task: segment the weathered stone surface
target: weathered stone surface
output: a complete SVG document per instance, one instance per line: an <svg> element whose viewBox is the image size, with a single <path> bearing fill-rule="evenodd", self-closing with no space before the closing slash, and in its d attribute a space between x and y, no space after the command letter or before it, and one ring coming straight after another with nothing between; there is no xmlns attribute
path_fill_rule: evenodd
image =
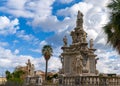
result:
<svg viewBox="0 0 120 86"><path fill-rule="evenodd" d="M68 46L67 43L68 45L67 41L67 37L65 36L63 39L64 44L62 48L61 48L63 51L63 53L61 53L60 58L61 58L62 66L61 73L67 76L68 75L97 75L95 74L99 72L96 69L96 58L95 60L96 55L94 53L96 49L94 49L93 39L91 39L89 43L90 43L90 47L88 47L88 44L86 40L87 36L87 33L84 31L83 26L83 15L79 10L78 13L76 22L76 26L73 31L72 30L70 35L72 36L72 44Z"/></svg>

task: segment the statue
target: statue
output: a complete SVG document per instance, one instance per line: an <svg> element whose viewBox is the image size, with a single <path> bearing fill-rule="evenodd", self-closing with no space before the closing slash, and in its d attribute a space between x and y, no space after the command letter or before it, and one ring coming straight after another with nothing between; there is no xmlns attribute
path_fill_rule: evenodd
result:
<svg viewBox="0 0 120 86"><path fill-rule="evenodd" d="M35 68L33 63L31 69L31 74L30 75L34 76L34 72Z"/></svg>
<svg viewBox="0 0 120 86"><path fill-rule="evenodd" d="M100 59L98 58L96 58L95 61L95 68L96 70L96 65L98 60ZM97 75L99 73L97 69L95 72Z"/></svg>
<svg viewBox="0 0 120 86"><path fill-rule="evenodd" d="M85 68L87 63L88 57L86 55L84 55L83 64L83 65Z"/></svg>
<svg viewBox="0 0 120 86"><path fill-rule="evenodd" d="M79 10L78 12L77 19L82 19L83 15Z"/></svg>
<svg viewBox="0 0 120 86"><path fill-rule="evenodd" d="M72 43L75 43L76 42L76 38L75 33L74 31L71 32L72 40L73 40Z"/></svg>
<svg viewBox="0 0 120 86"><path fill-rule="evenodd" d="M28 63L26 63L28 69L32 66L30 60L31 59L28 59Z"/></svg>
<svg viewBox="0 0 120 86"><path fill-rule="evenodd" d="M67 38L68 37L64 36L63 41L64 42L64 46L67 46Z"/></svg>
<svg viewBox="0 0 120 86"><path fill-rule="evenodd" d="M31 64L30 59L28 59L28 63L26 63L27 67L26 65L27 69L27 74L31 76L34 75L34 68L35 70L34 64Z"/></svg>
<svg viewBox="0 0 120 86"><path fill-rule="evenodd" d="M59 56L61 60L62 65L63 63L63 56L62 55Z"/></svg>
<svg viewBox="0 0 120 86"><path fill-rule="evenodd" d="M83 65L82 64L82 59L83 59L81 55L77 55L79 56L76 56L76 60L75 65L77 75L78 74L82 74Z"/></svg>
<svg viewBox="0 0 120 86"><path fill-rule="evenodd" d="M82 44L83 40L81 36L79 39Z"/></svg>
<svg viewBox="0 0 120 86"><path fill-rule="evenodd" d="M82 39L83 37L83 42L86 42L87 33L84 32L83 36Z"/></svg>
<svg viewBox="0 0 120 86"><path fill-rule="evenodd" d="M82 27L83 21L83 15L79 10L78 12L77 19L76 23L77 21L76 25L77 23L77 27Z"/></svg>
<svg viewBox="0 0 120 86"><path fill-rule="evenodd" d="M97 64L97 61L100 59L98 58L95 59L95 64Z"/></svg>
<svg viewBox="0 0 120 86"><path fill-rule="evenodd" d="M94 43L93 45L93 39L90 39L90 49L94 49L93 48Z"/></svg>
<svg viewBox="0 0 120 86"><path fill-rule="evenodd" d="M59 71L61 74L64 73L64 68L63 70L64 63L64 59L62 55L58 56L60 57L62 65L62 67Z"/></svg>
<svg viewBox="0 0 120 86"><path fill-rule="evenodd" d="M26 63L27 67L27 74L30 75L30 71L32 71L30 69L32 65L31 64L30 59L28 59L28 63Z"/></svg>

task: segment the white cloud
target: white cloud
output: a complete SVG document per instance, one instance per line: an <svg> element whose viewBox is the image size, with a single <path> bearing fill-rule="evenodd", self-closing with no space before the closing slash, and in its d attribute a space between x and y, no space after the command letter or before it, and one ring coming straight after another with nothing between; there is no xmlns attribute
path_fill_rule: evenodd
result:
<svg viewBox="0 0 120 86"><path fill-rule="evenodd" d="M15 67L20 66L25 66L28 59L32 60L31 61L35 66L36 70L40 70L39 69L44 71L45 69L45 61L44 57L35 58L31 56L27 55L17 55L19 52L20 51L16 49L13 53L11 50L2 48L1 46L0 48L0 68L4 68L2 69L0 69L0 71L4 71L3 72L10 69L12 71L13 71ZM54 70L58 70L61 66L61 64L59 58L58 58L54 56L52 56L49 61L48 69L49 71ZM57 65L54 65L55 64Z"/></svg>
<svg viewBox="0 0 120 86"><path fill-rule="evenodd" d="M106 40L104 38L100 39L97 43L100 43L105 45L106 44Z"/></svg>
<svg viewBox="0 0 120 86"><path fill-rule="evenodd" d="M10 21L6 16L1 16L0 19L0 28L1 30L5 28L5 27L9 25Z"/></svg>
<svg viewBox="0 0 120 86"><path fill-rule="evenodd" d="M93 6L94 5L90 4L84 2L80 2L77 4L75 4L69 8L67 7L68 8L58 10L57 14L61 16L65 16L76 17L78 10L79 10L84 14L86 14L87 11L93 7Z"/></svg>
<svg viewBox="0 0 120 86"><path fill-rule="evenodd" d="M35 24L33 23L37 24L37 26L42 28L44 32L45 31L48 32L53 31L59 34L59 31L60 33L66 31L71 25L72 27L74 23L71 21L75 21L73 19L69 19L67 18L62 21L63 22L57 21L59 20L55 17L57 16L49 16L43 21L38 21L37 23L33 21L32 24ZM52 21L52 22L51 23L51 21Z"/></svg>
<svg viewBox="0 0 120 86"><path fill-rule="evenodd" d="M52 9L51 5L53 4L55 0L46 0L48 1L42 0L33 0L35 1L31 0L19 0L21 1L17 0L10 0L6 2L6 6L4 6L0 7L0 9L1 11L9 13L18 17L33 18L35 22L36 18L38 18L39 16L40 20L45 18L47 18L45 17L51 14L51 9ZM5 10L7 11L4 11ZM44 15L44 18L43 17Z"/></svg>
<svg viewBox="0 0 120 86"><path fill-rule="evenodd" d="M120 56L114 51L108 51L110 52L103 50L97 50L96 54L98 55L99 59L97 63L97 68L100 72L105 73L115 73L120 74L119 70L120 71L119 65L120 65L119 63L120 59Z"/></svg>
<svg viewBox="0 0 120 86"><path fill-rule="evenodd" d="M61 69L61 64L60 59L53 56L49 59L48 64L48 71L52 71L53 70L58 71L59 69L60 67ZM42 69L44 72L45 68L45 61L44 57L39 58L41 59L35 60L37 61L35 62L40 64L36 64L36 69ZM38 61L40 62L37 62Z"/></svg>
<svg viewBox="0 0 120 86"><path fill-rule="evenodd" d="M14 52L14 54L19 54L19 50L17 48Z"/></svg>
<svg viewBox="0 0 120 86"><path fill-rule="evenodd" d="M55 57L51 57L51 58L48 65L50 66L48 66L49 70L59 70L61 68L61 64L60 59Z"/></svg>
<svg viewBox="0 0 120 86"><path fill-rule="evenodd" d="M40 42L40 46L43 46L47 44L48 43L44 40Z"/></svg>
<svg viewBox="0 0 120 86"><path fill-rule="evenodd" d="M4 47L10 45L6 42L0 42L0 46Z"/></svg>
<svg viewBox="0 0 120 86"><path fill-rule="evenodd" d="M0 16L0 34L3 35L15 34L16 32L19 28L18 24L19 26L19 20L18 19L10 20L8 17L4 16Z"/></svg>
<svg viewBox="0 0 120 86"><path fill-rule="evenodd" d="M23 40L30 42L32 42L32 44L36 44L40 42L37 42L40 40L31 34L26 34L24 30L20 30L22 31L18 31L16 34L17 37L22 39Z"/></svg>
<svg viewBox="0 0 120 86"><path fill-rule="evenodd" d="M66 24L64 28L64 23L69 21L65 20L64 21L63 23L58 21L58 20L55 15L54 17L52 14L52 4L53 4L55 0L46 0L48 1L42 0L34 0L36 1L28 0L21 0L19 5L19 1L15 0L9 0L6 4L6 6L4 6L0 7L0 10L4 12L6 12L10 14L14 15L18 17L21 17L30 18L30 21L27 22L27 24L32 25L34 27L43 27L41 28L45 31L55 31L59 30L59 32L61 28L66 29L66 28L67 25ZM7 11L4 11L5 10ZM51 22L52 21L54 22Z"/></svg>
<svg viewBox="0 0 120 86"><path fill-rule="evenodd" d="M17 0L10 0L7 2L7 6L12 9L24 9L24 5L27 0L19 0L21 1Z"/></svg>
<svg viewBox="0 0 120 86"><path fill-rule="evenodd" d="M58 0L58 2L65 4L71 3L73 0Z"/></svg>
<svg viewBox="0 0 120 86"><path fill-rule="evenodd" d="M24 30L20 30L22 31L17 32L17 37L22 38L24 40L29 41L33 39L33 36L31 34L29 35L26 34Z"/></svg>
<svg viewBox="0 0 120 86"><path fill-rule="evenodd" d="M94 41L98 35L98 34L95 30L91 29L87 29L87 31L85 31L89 34L87 35L89 40L90 39L92 38Z"/></svg>
<svg viewBox="0 0 120 86"><path fill-rule="evenodd" d="M41 50L43 46L47 44L48 43L44 40L40 42L37 48L38 49L29 49L34 52L41 53L41 52L40 48Z"/></svg>
<svg viewBox="0 0 120 86"><path fill-rule="evenodd" d="M91 1L87 0L83 0L87 3L90 3L94 5L94 6L98 6L102 7L106 6L109 1L110 0L103 0L105 1L99 0L89 0ZM98 4L98 2L99 2L99 3Z"/></svg>
<svg viewBox="0 0 120 86"><path fill-rule="evenodd" d="M11 50L2 48L1 46L0 48L0 57L3 58L8 58L13 57L12 52L11 54Z"/></svg>

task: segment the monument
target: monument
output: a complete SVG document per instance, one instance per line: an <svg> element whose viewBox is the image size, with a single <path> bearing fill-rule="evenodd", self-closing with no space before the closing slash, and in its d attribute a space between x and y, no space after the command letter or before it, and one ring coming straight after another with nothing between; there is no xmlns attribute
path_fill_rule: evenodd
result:
<svg viewBox="0 0 120 86"><path fill-rule="evenodd" d="M93 53L97 50L93 48L95 47L94 46L93 39L90 39L88 44L86 39L87 37L87 33L84 31L83 26L83 14L79 11L78 11L76 23L76 26L73 31L71 31L72 40L72 44L70 45L68 45L67 37L66 36L63 38L63 42L64 44L62 48L61 48L63 51L60 56L62 65L62 69L60 70L59 79L59 86L111 86L109 85L116 86L120 86L120 77L118 76L112 76L115 74L110 74L110 76L108 75L109 76L99 74L97 70L96 69L97 60L99 60L100 59L95 57L98 56Z"/></svg>
<svg viewBox="0 0 120 86"><path fill-rule="evenodd" d="M34 64L31 63L30 59L28 59L28 63L27 61L26 66L17 66L15 70L17 70L15 71L21 70L25 72L24 78L26 76L34 76L34 73L35 69Z"/></svg>
<svg viewBox="0 0 120 86"><path fill-rule="evenodd" d="M96 56L94 53L97 50L95 49L94 48L93 40L92 38L89 42L89 48L88 46L87 39L86 41L87 35L88 34L84 31L83 26L83 14L79 11L78 11L76 23L76 26L73 31L71 31L72 40L72 44L68 46L67 38L66 35L63 39L64 44L62 48L61 48L63 51L60 56L62 64L61 74L65 75L66 76L73 76L71 75L79 76L77 75L82 76L94 75L98 74L98 71L96 69L96 64L98 59L96 59L97 54Z"/></svg>
<svg viewBox="0 0 120 86"><path fill-rule="evenodd" d="M26 65L27 69L27 75L34 76L34 72L35 68L33 63L32 65L29 58L28 61L28 63L26 63L27 67Z"/></svg>
<svg viewBox="0 0 120 86"><path fill-rule="evenodd" d="M42 84L42 82L43 80L41 75L37 75L35 72L35 68L34 64L32 64L30 60L29 58L26 64L26 66L17 66L15 70L17 71L20 70L24 71L25 74L22 76L25 82L24 81L25 86L31 86L29 85L36 86L41 86Z"/></svg>

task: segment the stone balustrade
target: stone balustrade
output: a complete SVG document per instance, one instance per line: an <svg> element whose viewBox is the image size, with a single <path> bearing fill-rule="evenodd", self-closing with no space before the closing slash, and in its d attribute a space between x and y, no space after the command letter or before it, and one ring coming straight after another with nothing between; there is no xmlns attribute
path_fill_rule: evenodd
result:
<svg viewBox="0 0 120 86"><path fill-rule="evenodd" d="M73 76L68 76L70 77L60 77L59 82L59 86L120 86L120 77L108 77L110 76L106 77L94 76L75 76L77 77Z"/></svg>

